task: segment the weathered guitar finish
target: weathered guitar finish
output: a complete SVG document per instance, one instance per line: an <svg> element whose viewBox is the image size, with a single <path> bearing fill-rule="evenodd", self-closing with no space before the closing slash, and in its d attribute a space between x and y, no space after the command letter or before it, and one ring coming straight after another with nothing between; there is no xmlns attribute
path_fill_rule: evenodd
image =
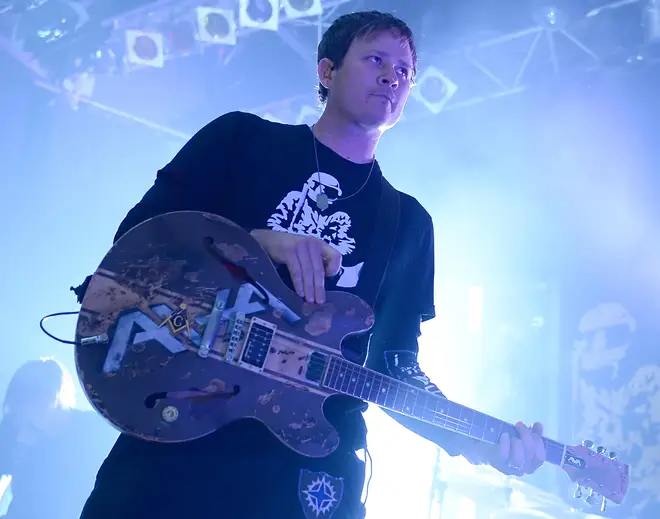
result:
<svg viewBox="0 0 660 519"><path fill-rule="evenodd" d="M512 425L344 360L340 350L341 341L349 335L368 332L375 320L371 308L359 298L343 292L327 292L326 304L307 304L283 284L267 254L247 232L222 217L198 212L175 212L153 218L132 229L115 244L92 277L84 298L76 330L76 361L78 373L90 401L101 414L122 431L150 441L181 442L205 436L240 418L252 418L261 421L286 445L303 455L320 458L333 452L339 443L338 434L322 413L325 399L336 394L346 394L487 443L497 443L502 433L515 431ZM544 438L549 461L563 468L578 485L590 488L589 497L603 497L620 504L628 488L628 466L585 446L572 447Z"/></svg>

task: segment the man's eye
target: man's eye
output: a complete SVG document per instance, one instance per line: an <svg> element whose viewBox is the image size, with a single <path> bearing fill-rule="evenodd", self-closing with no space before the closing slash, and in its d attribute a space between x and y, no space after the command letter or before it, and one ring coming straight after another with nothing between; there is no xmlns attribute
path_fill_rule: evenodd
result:
<svg viewBox="0 0 660 519"><path fill-rule="evenodd" d="M379 64L383 61L382 60L379 56L370 56L369 59L374 62L374 63Z"/></svg>
<svg viewBox="0 0 660 519"><path fill-rule="evenodd" d="M398 73L406 78L410 77L409 76L409 71L408 69L404 67L400 67L398 70Z"/></svg>

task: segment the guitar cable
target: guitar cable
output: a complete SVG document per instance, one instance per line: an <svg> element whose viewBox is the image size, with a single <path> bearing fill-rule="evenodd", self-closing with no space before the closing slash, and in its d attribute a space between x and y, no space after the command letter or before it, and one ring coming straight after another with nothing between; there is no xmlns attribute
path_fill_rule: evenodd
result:
<svg viewBox="0 0 660 519"><path fill-rule="evenodd" d="M44 325L45 322L54 317L69 315L74 315L79 313L74 311L70 311L68 312L59 312L47 315L41 318L39 325L41 329L47 336L56 341L64 344L75 345L80 345L80 343L76 341L72 341L59 338L47 331Z"/></svg>
<svg viewBox="0 0 660 519"><path fill-rule="evenodd" d="M56 341L65 344L77 346L87 346L95 344L108 343L109 337L105 334L84 338L80 341L72 341L60 338L47 331L44 325L46 321L54 317L73 315L77 315L79 311L68 311L66 312L59 312L47 315L41 318L39 324L40 328L47 336Z"/></svg>

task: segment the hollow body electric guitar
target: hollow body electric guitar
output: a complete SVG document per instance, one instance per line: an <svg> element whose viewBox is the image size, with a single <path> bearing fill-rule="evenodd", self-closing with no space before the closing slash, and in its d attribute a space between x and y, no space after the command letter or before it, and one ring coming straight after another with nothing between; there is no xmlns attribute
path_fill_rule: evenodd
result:
<svg viewBox="0 0 660 519"><path fill-rule="evenodd" d="M155 442L179 442L200 438L242 417L260 420L283 443L304 456L323 457L336 450L340 438L323 413L324 400L337 394L350 395L390 410L495 445L504 431L515 435L514 426L343 359L340 344L349 335L367 333L375 321L372 309L358 297L344 292L328 292L325 304L307 304L283 284L267 254L246 231L222 217L198 212L175 212L152 218L129 231L112 247L91 279L82 304L76 331L76 365L84 390L95 409L123 432ZM568 446L544 438L548 462L560 466L591 500L621 502L628 488L628 466L588 445Z"/></svg>

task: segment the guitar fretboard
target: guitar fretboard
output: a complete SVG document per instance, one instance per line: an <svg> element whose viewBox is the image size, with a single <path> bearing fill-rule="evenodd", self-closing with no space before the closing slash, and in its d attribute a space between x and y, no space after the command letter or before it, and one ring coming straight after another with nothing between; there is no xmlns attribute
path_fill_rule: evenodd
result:
<svg viewBox="0 0 660 519"><path fill-rule="evenodd" d="M494 444L498 443L501 435L506 432L515 437L518 433L513 425L456 403L440 396L398 380L360 366L335 356L330 356L323 382L325 387L339 393L356 397L384 408L463 435L479 441ZM564 444L544 437L548 462L561 466L566 448Z"/></svg>

